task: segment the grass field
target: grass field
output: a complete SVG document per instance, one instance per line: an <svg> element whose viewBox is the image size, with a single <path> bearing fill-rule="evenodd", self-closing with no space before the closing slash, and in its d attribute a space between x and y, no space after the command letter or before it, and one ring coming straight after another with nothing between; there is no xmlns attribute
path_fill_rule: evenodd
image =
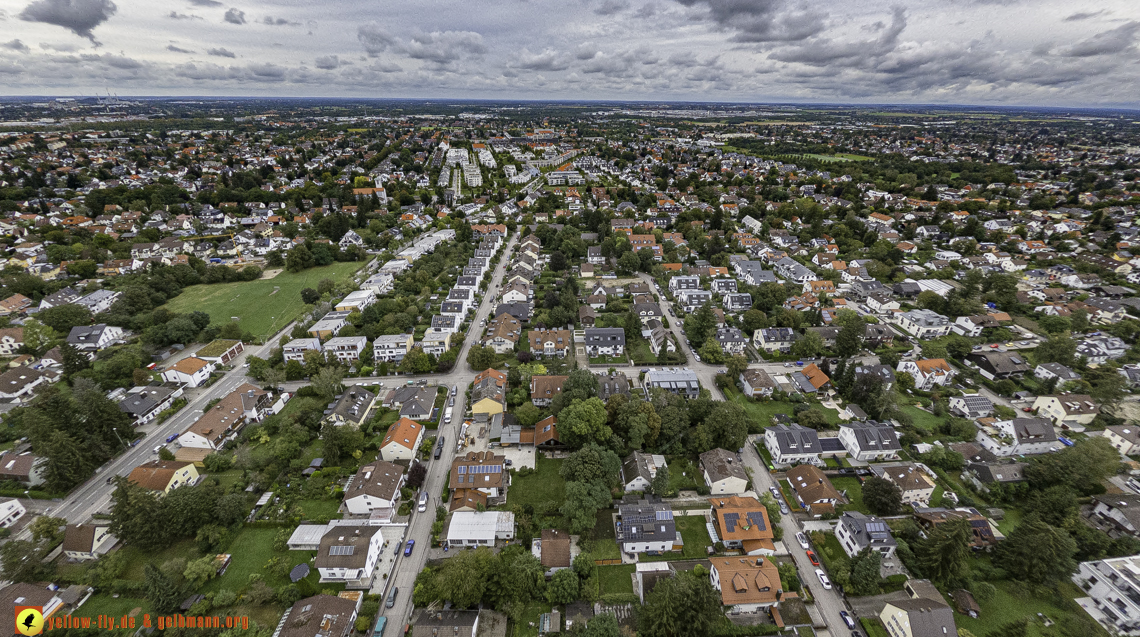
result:
<svg viewBox="0 0 1140 637"><path fill-rule="evenodd" d="M512 483L508 491L507 500L508 506L519 505L524 506L529 504L540 511L549 502L555 503L555 507L560 506L564 498L565 482L559 473L561 468L562 460L548 459L540 454L536 459L536 472L525 477L512 476Z"/></svg>
<svg viewBox="0 0 1140 637"><path fill-rule="evenodd" d="M541 613L551 612L552 606L544 601L530 601L523 609L521 615L521 621L515 623L513 629L513 634L516 637L538 637L538 623Z"/></svg>
<svg viewBox="0 0 1140 637"><path fill-rule="evenodd" d="M658 556L640 555L639 560L645 562L670 561L680 559L703 559L708 557L706 548L712 545L711 539L706 528L706 517L697 515L675 517L676 528L681 534L684 545L681 554L670 552Z"/></svg>
<svg viewBox="0 0 1140 637"><path fill-rule="evenodd" d="M150 602L144 599L123 597L115 598L108 594L96 594L89 599L77 610L72 615L77 618L89 617L94 619L100 615L119 618L125 615L129 615L136 609L140 609L139 613L135 615L138 619L138 625L141 625L141 614L150 612Z"/></svg>
<svg viewBox="0 0 1140 637"><path fill-rule="evenodd" d="M908 414L913 418L915 426L927 433L935 433L940 426L945 422L945 418L940 418L927 411L918 408L912 405L906 405L901 407L901 411Z"/></svg>
<svg viewBox="0 0 1140 637"><path fill-rule="evenodd" d="M255 281L193 286L187 288L178 296L168 302L166 306L171 312L187 313L195 311L203 311L210 315L213 324L219 325L231 322L231 317L239 317L238 326L256 336L263 337L286 325L300 315L305 306L300 299L300 291L308 287L315 288L322 279L331 279L339 283L348 279L365 264L361 262L347 262L309 269L299 273L282 272L271 279L260 279Z"/></svg>
<svg viewBox="0 0 1140 637"><path fill-rule="evenodd" d="M340 518L339 508L340 502L332 499L323 499L321 500L298 500L297 504L303 512L303 519L308 520L314 520Z"/></svg>
<svg viewBox="0 0 1140 637"><path fill-rule="evenodd" d="M835 477L830 479L833 485L838 491L842 492L846 490L846 493L849 503L845 505L841 505L841 510L856 510L864 513L869 514L862 500L861 485L857 478L851 477Z"/></svg>
<svg viewBox="0 0 1140 637"><path fill-rule="evenodd" d="M633 593L632 575L635 571L636 565L631 564L627 565L603 566L597 567L600 590L600 594L629 594Z"/></svg>
<svg viewBox="0 0 1140 637"><path fill-rule="evenodd" d="M1057 606L1049 596L1035 594L1027 587L1015 581L1006 580L992 582L998 591L993 599L985 603L979 602L981 611L977 619L955 613L955 620L958 627L967 629L976 635L986 635L1011 622L1019 619L1030 618L1027 636L1032 637L1057 634L1051 631L1046 632L1036 615L1040 613L1056 622L1072 611ZM1068 581L1062 581L1057 586L1057 592L1069 599L1085 595L1075 585Z"/></svg>
<svg viewBox="0 0 1140 637"><path fill-rule="evenodd" d="M725 392L728 400L736 402L742 406L749 417L761 428L772 426L772 417L778 414L782 414L790 416L794 415L794 405L789 402L772 401L764 402L756 402L745 396L733 387ZM837 426L840 421L839 412L814 403L811 407L823 413L828 423L833 427Z"/></svg>

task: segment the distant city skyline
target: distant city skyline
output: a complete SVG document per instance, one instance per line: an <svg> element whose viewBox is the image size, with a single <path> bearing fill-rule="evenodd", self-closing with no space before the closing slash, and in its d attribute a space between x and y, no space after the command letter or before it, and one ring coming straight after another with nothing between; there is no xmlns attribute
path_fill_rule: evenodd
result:
<svg viewBox="0 0 1140 637"><path fill-rule="evenodd" d="M0 87L6 95L91 95L430 98L512 100L652 100L708 102L895 103L1138 108L1140 5L1122 0L1099 1L1093 10L1057 0L924 0L901 5L875 0L799 3L783 0L573 0L560 4L513 0L454 3L432 0L412 3L180 0L170 3L115 0L0 0Z"/></svg>

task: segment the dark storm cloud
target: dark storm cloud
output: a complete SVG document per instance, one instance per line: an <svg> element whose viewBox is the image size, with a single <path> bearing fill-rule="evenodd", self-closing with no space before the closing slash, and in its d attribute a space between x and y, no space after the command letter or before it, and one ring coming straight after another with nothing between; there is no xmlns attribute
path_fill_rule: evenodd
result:
<svg viewBox="0 0 1140 637"><path fill-rule="evenodd" d="M892 21L889 26L882 25L881 33L879 37L871 41L838 42L824 38L814 39L792 49L776 51L771 55L772 59L784 62L795 62L818 66L825 65L833 65L861 67L892 52L898 47L900 35L907 25L906 10L897 6L893 11Z"/></svg>
<svg viewBox="0 0 1140 637"><path fill-rule="evenodd" d="M428 61L444 66L468 56L478 56L486 53L487 49L480 34L472 31L434 31L436 32L414 34L408 41L400 46L401 52L411 58Z"/></svg>
<svg viewBox="0 0 1140 637"><path fill-rule="evenodd" d="M211 56L231 58L236 58L235 53L224 48L211 48L207 50L207 54Z"/></svg>
<svg viewBox="0 0 1140 637"><path fill-rule="evenodd" d="M1063 55L1070 57L1087 57L1118 54L1133 47L1137 33L1140 28L1140 22L1132 21L1114 29L1102 32L1075 44L1064 51Z"/></svg>
<svg viewBox="0 0 1140 637"><path fill-rule="evenodd" d="M241 25L246 23L245 12L235 8L230 8L224 15L224 20L229 23Z"/></svg>
<svg viewBox="0 0 1140 637"><path fill-rule="evenodd" d="M196 52L189 50L183 49L172 44L166 47L167 50L175 53L192 54Z"/></svg>
<svg viewBox="0 0 1140 637"><path fill-rule="evenodd" d="M22 53L26 53L30 51L30 48L19 39L15 39L0 45L4 48Z"/></svg>
<svg viewBox="0 0 1140 637"><path fill-rule="evenodd" d="M29 4L20 14L20 18L25 21L47 23L68 29L80 36L95 42L92 30L115 14L117 7L111 0L38 0Z"/></svg>
<svg viewBox="0 0 1140 637"><path fill-rule="evenodd" d="M784 0L676 0L680 4L687 7L704 9L703 18L710 20L724 30L735 31L732 41L750 43L789 42L805 40L824 31L826 14L806 7L797 9L790 8Z"/></svg>

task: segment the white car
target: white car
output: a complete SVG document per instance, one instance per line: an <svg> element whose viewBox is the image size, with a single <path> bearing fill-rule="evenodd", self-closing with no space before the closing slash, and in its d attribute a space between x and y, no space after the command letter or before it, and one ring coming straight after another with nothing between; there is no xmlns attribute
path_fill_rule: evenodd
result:
<svg viewBox="0 0 1140 637"><path fill-rule="evenodd" d="M815 569L815 572L824 588L828 590L832 589L831 583L828 577L825 572L821 569Z"/></svg>
<svg viewBox="0 0 1140 637"><path fill-rule="evenodd" d="M428 496L426 492L421 492L419 496L417 511L422 512L426 511L428 500Z"/></svg>
<svg viewBox="0 0 1140 637"><path fill-rule="evenodd" d="M806 550L810 548L809 543L804 533L799 532L796 534L796 538L802 548Z"/></svg>

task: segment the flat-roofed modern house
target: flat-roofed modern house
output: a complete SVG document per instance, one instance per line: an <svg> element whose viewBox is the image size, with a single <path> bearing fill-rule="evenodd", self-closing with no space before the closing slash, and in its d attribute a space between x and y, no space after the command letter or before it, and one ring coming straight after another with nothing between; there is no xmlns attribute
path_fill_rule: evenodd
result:
<svg viewBox="0 0 1140 637"><path fill-rule="evenodd" d="M700 384L696 372L687 368L663 368L661 369L652 369L645 375L644 382L646 389L658 388L692 399L700 396Z"/></svg>

